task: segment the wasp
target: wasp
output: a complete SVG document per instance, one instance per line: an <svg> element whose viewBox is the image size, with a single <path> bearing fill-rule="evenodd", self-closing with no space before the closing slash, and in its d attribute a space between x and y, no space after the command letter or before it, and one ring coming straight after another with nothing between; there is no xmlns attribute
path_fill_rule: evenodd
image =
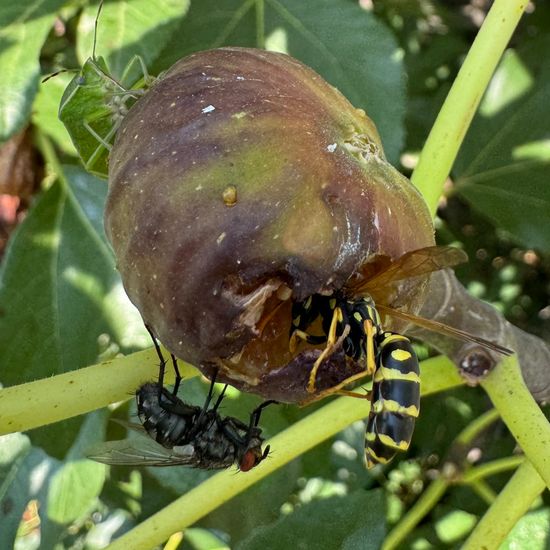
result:
<svg viewBox="0 0 550 550"><path fill-rule="evenodd" d="M172 392L168 391L163 384L166 361L154 336L148 327L160 360L159 381L144 384L136 390L137 412L142 425L129 425L134 429L151 437L106 442L88 454L89 458L109 465L152 466L162 466L185 465L202 469L224 469L236 464L241 471L250 471L267 457L270 450L269 444L262 451L263 437L258 426L262 410L274 401L265 401L251 413L248 425L234 417L221 415L219 411L227 386L221 392L214 405L210 407L213 397L214 386L216 377L214 375L203 407L187 404L176 396L181 381L176 358L172 355L172 361L176 374L176 382Z"/></svg>
<svg viewBox="0 0 550 550"><path fill-rule="evenodd" d="M397 453L407 451L411 441L415 422L420 410L420 376L418 359L409 339L397 333L384 330L379 312L453 337L476 343L505 355L512 354L510 350L476 336L440 323L421 318L389 306L398 294L396 284L446 268L452 267L467 260L466 254L461 250L447 246L432 246L409 252L394 261L384 256L379 259L377 266L369 265L345 285L343 289L329 295L316 294L293 304L289 347L294 352L300 339L314 345L326 344L314 365L310 373L307 389L311 394L316 392L315 382L317 372L324 360L340 346L348 357L365 365L365 370L321 394L340 393L355 396L364 396L341 389L352 382L369 374L373 377L372 391L366 395L371 400L371 409L366 423L365 452L367 467L388 463ZM316 335L309 331L318 326L323 334Z"/></svg>

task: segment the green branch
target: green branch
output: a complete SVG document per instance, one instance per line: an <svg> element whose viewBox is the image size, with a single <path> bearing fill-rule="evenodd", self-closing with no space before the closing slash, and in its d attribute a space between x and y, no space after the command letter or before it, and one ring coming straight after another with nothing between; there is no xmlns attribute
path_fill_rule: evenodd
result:
<svg viewBox="0 0 550 550"><path fill-rule="evenodd" d="M439 198L442 192L444 182L448 176L464 137L490 79L527 4L527 0L496 0L489 12L460 70L426 141L411 179L421 192L432 213L435 214Z"/></svg>
<svg viewBox="0 0 550 550"><path fill-rule="evenodd" d="M92 411L116 402L127 400L142 383L158 378L158 358L153 348L126 356L111 360L92 366L44 379L6 388L0 390L0 435L20 431L25 431ZM197 370L182 362L180 368L182 375L186 378L197 375ZM167 369L167 383L173 382L173 369Z"/></svg>
<svg viewBox="0 0 550 550"><path fill-rule="evenodd" d="M534 501L545 488L544 482L529 461L525 460L505 486L483 517L479 522L462 548L462 550L477 550L481 548L488 550L498 549L512 528L517 522L528 510Z"/></svg>
<svg viewBox="0 0 550 550"><path fill-rule="evenodd" d="M481 384L498 410L503 420L529 460L543 479L548 487L550 487L550 425L541 410L524 383L516 356L504 358Z"/></svg>
<svg viewBox="0 0 550 550"><path fill-rule="evenodd" d="M524 461L526 457L517 455L494 460L480 465L472 467L466 470L462 476L460 483L468 485L476 483L492 475L495 475L509 470L518 468Z"/></svg>
<svg viewBox="0 0 550 550"><path fill-rule="evenodd" d="M450 484L450 481L442 476L433 481L421 495L414 505L392 530L386 538L382 546L382 550L392 550L397 547L426 515L435 507L446 491Z"/></svg>

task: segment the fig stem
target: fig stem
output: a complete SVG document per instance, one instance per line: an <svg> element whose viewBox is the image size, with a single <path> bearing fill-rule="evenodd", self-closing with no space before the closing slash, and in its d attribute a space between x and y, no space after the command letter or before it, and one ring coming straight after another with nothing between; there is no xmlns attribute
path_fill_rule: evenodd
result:
<svg viewBox="0 0 550 550"><path fill-rule="evenodd" d="M418 163L412 175L411 180L421 192L432 214L435 215L439 199L442 193L444 183L449 175L464 137L494 71L528 3L526 0L496 0L487 15L446 98L421 152Z"/></svg>

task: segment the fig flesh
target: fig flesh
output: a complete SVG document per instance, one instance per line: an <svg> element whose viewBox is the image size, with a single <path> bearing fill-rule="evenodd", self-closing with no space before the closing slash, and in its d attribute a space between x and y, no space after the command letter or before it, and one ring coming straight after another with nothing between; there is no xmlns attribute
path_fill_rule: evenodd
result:
<svg viewBox="0 0 550 550"><path fill-rule="evenodd" d="M424 201L412 184L386 161L377 130L363 110L354 108L339 92L308 67L286 55L253 49L223 48L194 54L177 62L137 101L123 121L109 160L109 190L105 218L106 232L113 246L126 291L147 324L170 352L208 373L217 367L220 379L266 397L289 402L301 401L307 394L305 387L310 368L322 349L303 342L292 354L288 347L292 300L303 300L314 293L330 295L367 264L381 256L395 259L407 252L435 244L431 218ZM340 353L335 353L318 372L318 389L326 389L363 368ZM414 313L422 305L425 280L404 281L402 292L391 300Z"/></svg>

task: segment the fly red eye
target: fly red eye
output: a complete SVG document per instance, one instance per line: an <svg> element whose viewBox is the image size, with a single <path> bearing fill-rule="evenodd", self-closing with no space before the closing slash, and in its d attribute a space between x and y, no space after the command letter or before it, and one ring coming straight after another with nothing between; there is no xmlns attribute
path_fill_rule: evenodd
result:
<svg viewBox="0 0 550 550"><path fill-rule="evenodd" d="M248 450L243 456L241 461L239 465L240 470L244 472L251 470L255 466L258 464L257 459L255 454L252 450Z"/></svg>

